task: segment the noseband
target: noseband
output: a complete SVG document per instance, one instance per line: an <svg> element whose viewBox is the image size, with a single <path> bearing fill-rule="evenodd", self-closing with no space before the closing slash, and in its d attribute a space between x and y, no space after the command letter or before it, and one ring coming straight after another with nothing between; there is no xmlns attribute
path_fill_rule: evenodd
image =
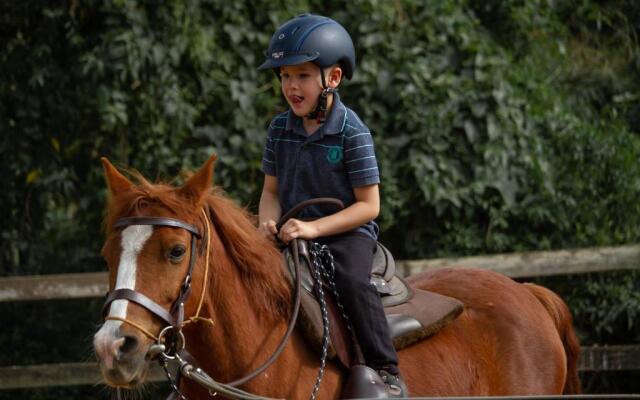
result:
<svg viewBox="0 0 640 400"><path fill-rule="evenodd" d="M135 290L123 288L114 290L109 293L105 301L102 312L105 320L118 320L134 326L153 339L157 340L158 338L140 325L127 319L118 317L106 316L111 303L116 300L129 300L143 307L162 320L169 326L177 327L181 327L184 321L184 305L191 292L191 287L192 275L196 259L196 245L197 239L203 238L196 226L184 222L173 218L157 217L128 217L118 219L115 224L115 228L119 229L134 225L146 225L179 228L184 229L191 233L190 257L188 270L180 289L180 293L168 311L145 295ZM207 256L209 252L208 249L209 241L207 236ZM205 219L208 227L208 220L205 213ZM203 286L203 296L205 289Z"/></svg>

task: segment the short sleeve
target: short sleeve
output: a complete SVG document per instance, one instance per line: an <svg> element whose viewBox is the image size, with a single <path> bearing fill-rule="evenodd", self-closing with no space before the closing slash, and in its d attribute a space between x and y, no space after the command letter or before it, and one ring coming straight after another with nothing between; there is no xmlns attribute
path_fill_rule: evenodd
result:
<svg viewBox="0 0 640 400"><path fill-rule="evenodd" d="M344 156L345 168L347 172L352 186L357 187L380 183L379 172L375 155L373 139L371 134L366 126L362 126L361 128L344 132Z"/></svg>
<svg viewBox="0 0 640 400"><path fill-rule="evenodd" d="M262 172L267 175L276 176L276 165L275 152L273 142L271 135L267 135L267 136L263 152L262 165Z"/></svg>
<svg viewBox="0 0 640 400"><path fill-rule="evenodd" d="M277 163L275 151L275 147L273 137L276 136L278 131L282 130L286 121L286 114L281 114L272 120L269 126L267 136L264 147L262 161L262 172L268 175L277 176L277 168L276 170Z"/></svg>

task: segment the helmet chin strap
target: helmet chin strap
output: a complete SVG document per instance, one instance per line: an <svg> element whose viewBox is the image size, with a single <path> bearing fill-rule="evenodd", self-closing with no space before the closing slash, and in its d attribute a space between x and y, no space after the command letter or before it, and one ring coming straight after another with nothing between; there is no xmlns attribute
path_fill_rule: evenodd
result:
<svg viewBox="0 0 640 400"><path fill-rule="evenodd" d="M329 94L332 93L337 92L337 89L328 87L325 80L324 71L321 67L319 67L321 71L321 78L323 89L319 97L317 105L313 111L306 116L306 118L311 119L315 119L317 123L324 123L326 119L327 113L327 99Z"/></svg>

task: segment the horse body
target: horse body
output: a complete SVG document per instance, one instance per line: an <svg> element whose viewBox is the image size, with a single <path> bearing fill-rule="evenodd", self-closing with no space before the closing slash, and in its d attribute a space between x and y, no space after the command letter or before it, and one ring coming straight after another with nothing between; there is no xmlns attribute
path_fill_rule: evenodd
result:
<svg viewBox="0 0 640 400"><path fill-rule="evenodd" d="M462 301L465 306L464 312L452 323L435 336L400 353L401 365L422 365L422 369L402 369L412 393L436 396L555 394L562 393L568 373L566 354L562 339L548 311L526 286L493 272L475 269L445 269L432 271L410 277L409 282L416 287L456 298ZM576 374L574 358L571 372Z"/></svg>
<svg viewBox="0 0 640 400"><path fill-rule="evenodd" d="M206 372L218 381L227 382L237 379L252 371L271 355L285 331L291 303L291 290L284 275L281 256L275 247L258 232L247 212L211 189L213 157L181 188L149 183L139 176L142 183L135 186L105 160L105 170L111 195L106 218L107 242L103 251L110 271L110 289L118 285L122 259L131 258L135 277L128 284L168 310L179 291L181 278L187 272L188 258L168 257L176 247L188 248L188 234L169 227L155 227L144 236L138 235L135 257L124 253L126 234L113 229L115 219L130 216L156 216L178 218L205 232L209 221L211 226L207 247L198 244L198 259L193 274L192 294L185 303L185 315L211 319L213 326L199 322L188 323L183 329L187 348ZM400 368L412 396L494 395L575 393L579 391L576 368L577 344L566 305L554 294L538 286L520 284L496 273L470 269L449 269L428 272L408 279L413 286L457 298L465 304L465 310L455 321L433 337L399 351ZM126 317L107 320L95 336L94 344L105 380L111 386L134 387L144 380L150 363L145 357L154 340L139 328L158 333L163 325L159 320L137 304L114 306L110 307L110 317L116 308ZM246 390L263 396L296 399L309 397L318 373L320 355L295 331L281 356L260 375L241 387ZM338 398L346 371L331 361L326 368L318 399ZM207 399L207 391L194 382L184 378L179 388L189 399Z"/></svg>

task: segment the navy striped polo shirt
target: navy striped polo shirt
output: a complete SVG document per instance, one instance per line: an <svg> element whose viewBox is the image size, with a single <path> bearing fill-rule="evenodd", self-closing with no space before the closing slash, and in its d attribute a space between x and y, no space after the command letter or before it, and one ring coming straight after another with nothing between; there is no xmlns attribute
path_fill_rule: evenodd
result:
<svg viewBox="0 0 640 400"><path fill-rule="evenodd" d="M311 135L307 135L302 124L302 119L289 110L275 117L270 124L263 154L262 170L265 174L278 177L278 195L283 215L296 204L305 200L321 197L331 197L341 199L347 208L355 202L353 188L380 183L379 174L372 136L368 129L355 113L341 102L338 94L334 93L332 108L325 122ZM337 211L335 207L320 205L308 207L299 217L303 219L313 219L329 215ZM374 221L370 221L355 230L369 234L372 238L377 239L378 227Z"/></svg>

